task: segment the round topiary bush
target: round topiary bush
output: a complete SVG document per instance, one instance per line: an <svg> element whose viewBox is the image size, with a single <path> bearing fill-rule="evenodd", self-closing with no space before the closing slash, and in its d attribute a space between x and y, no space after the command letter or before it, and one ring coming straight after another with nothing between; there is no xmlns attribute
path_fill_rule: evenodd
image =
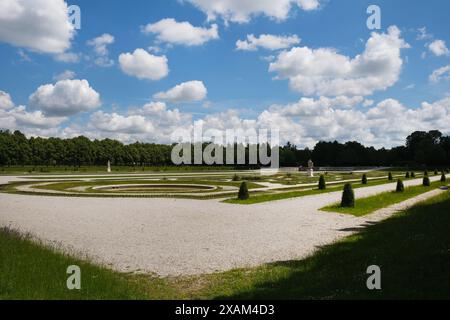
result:
<svg viewBox="0 0 450 320"><path fill-rule="evenodd" d="M440 181L442 182L446 182L446 175L443 173L442 173Z"/></svg>
<svg viewBox="0 0 450 320"><path fill-rule="evenodd" d="M249 193L248 189L247 184L246 182L242 182L242 183L239 190L238 197L239 200L245 200L249 199Z"/></svg>
<svg viewBox="0 0 450 320"><path fill-rule="evenodd" d="M388 180L391 181L393 180L393 176L391 172L389 172L388 176Z"/></svg>
<svg viewBox="0 0 450 320"><path fill-rule="evenodd" d="M423 179L423 186L426 186L427 187L431 185L430 180L428 176L425 176Z"/></svg>
<svg viewBox="0 0 450 320"><path fill-rule="evenodd" d="M350 183L346 183L348 184L345 184L342 196L341 205L341 207L347 208L351 208L355 207L355 201L354 192L351 184Z"/></svg>
<svg viewBox="0 0 450 320"><path fill-rule="evenodd" d="M404 185L402 180L400 179L398 179L396 188L396 192L404 192Z"/></svg>
<svg viewBox="0 0 450 320"><path fill-rule="evenodd" d="M236 174L234 175L232 180L235 181L241 181L242 180L241 177Z"/></svg>
<svg viewBox="0 0 450 320"><path fill-rule="evenodd" d="M406 172L405 178L408 179L410 178L410 173L408 172Z"/></svg>
<svg viewBox="0 0 450 320"><path fill-rule="evenodd" d="M364 185L368 183L367 175L365 174L363 174L362 179L362 184L364 184Z"/></svg>
<svg viewBox="0 0 450 320"><path fill-rule="evenodd" d="M411 178L415 178L416 176L415 177L415 172L411 172Z"/></svg>
<svg viewBox="0 0 450 320"><path fill-rule="evenodd" d="M326 183L324 175L321 175L319 179L318 188L320 190L325 190L326 188Z"/></svg>

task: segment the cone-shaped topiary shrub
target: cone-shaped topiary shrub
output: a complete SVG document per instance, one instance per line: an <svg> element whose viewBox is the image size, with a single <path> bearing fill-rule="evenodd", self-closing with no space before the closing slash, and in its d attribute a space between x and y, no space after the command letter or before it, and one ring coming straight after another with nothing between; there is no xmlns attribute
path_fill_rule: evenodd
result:
<svg viewBox="0 0 450 320"><path fill-rule="evenodd" d="M398 179L396 188L396 192L404 192L404 185L402 180L400 179Z"/></svg>
<svg viewBox="0 0 450 320"><path fill-rule="evenodd" d="M442 182L446 182L446 175L443 173L442 173L440 181Z"/></svg>
<svg viewBox="0 0 450 320"><path fill-rule="evenodd" d="M429 175L427 169L424 173L424 177L428 177Z"/></svg>
<svg viewBox="0 0 450 320"><path fill-rule="evenodd" d="M438 175L438 170L436 169L435 168L434 175Z"/></svg>
<svg viewBox="0 0 450 320"><path fill-rule="evenodd" d="M248 189L247 184L246 182L242 182L242 183L239 190L238 197L239 200L245 200L249 199L249 193Z"/></svg>
<svg viewBox="0 0 450 320"><path fill-rule="evenodd" d="M367 176L366 174L363 174L362 179L362 184L364 184L364 185L368 183Z"/></svg>
<svg viewBox="0 0 450 320"><path fill-rule="evenodd" d="M348 184L345 184L342 196L341 204L341 208L342 207L352 208L355 207L355 201L354 192L351 184L350 183L346 183Z"/></svg>
<svg viewBox="0 0 450 320"><path fill-rule="evenodd" d="M430 180L428 176L425 176L423 179L423 186L426 186L427 187L431 185Z"/></svg>
<svg viewBox="0 0 450 320"><path fill-rule="evenodd" d="M324 175L321 175L319 179L318 189L321 190L325 190L326 188L326 183Z"/></svg>
<svg viewBox="0 0 450 320"><path fill-rule="evenodd" d="M388 180L391 181L393 180L393 176L391 172L389 172L388 176Z"/></svg>
<svg viewBox="0 0 450 320"><path fill-rule="evenodd" d="M410 173L408 172L406 172L405 178L408 179L410 178Z"/></svg>
<svg viewBox="0 0 450 320"><path fill-rule="evenodd" d="M415 178L415 172L411 172L411 178Z"/></svg>

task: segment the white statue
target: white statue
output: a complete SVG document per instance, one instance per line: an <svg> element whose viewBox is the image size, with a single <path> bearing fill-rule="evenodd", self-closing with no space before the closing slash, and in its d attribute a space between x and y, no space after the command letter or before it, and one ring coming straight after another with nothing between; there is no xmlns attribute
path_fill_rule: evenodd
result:
<svg viewBox="0 0 450 320"><path fill-rule="evenodd" d="M111 163L108 159L107 166L107 172L110 173L111 173Z"/></svg>
<svg viewBox="0 0 450 320"><path fill-rule="evenodd" d="M314 164L312 160L309 160L308 163L308 172L310 177L314 177Z"/></svg>

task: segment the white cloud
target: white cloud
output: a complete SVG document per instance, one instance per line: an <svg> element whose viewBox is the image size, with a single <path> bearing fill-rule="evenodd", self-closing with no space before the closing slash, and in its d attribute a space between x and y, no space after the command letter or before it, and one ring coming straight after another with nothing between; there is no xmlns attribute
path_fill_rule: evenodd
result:
<svg viewBox="0 0 450 320"><path fill-rule="evenodd" d="M19 127L25 127L48 128L53 128L58 126L68 118L64 117L48 117L41 111L27 112L25 106L20 106L10 111L10 114L14 117L16 122Z"/></svg>
<svg viewBox="0 0 450 320"><path fill-rule="evenodd" d="M60 62L69 63L77 63L80 61L81 57L81 55L76 53L70 52L63 52L65 53L56 54L54 57L55 60Z"/></svg>
<svg viewBox="0 0 450 320"><path fill-rule="evenodd" d="M401 49L410 47L401 37L400 30L394 26L390 26L387 34L372 33L366 44L364 52L353 59L339 53L335 49L327 48L311 49L307 47L295 47L288 51L284 51L278 55L278 59L270 64L269 71L278 73L278 79L288 79L292 90L308 95L321 95L332 96L345 95L349 96L360 95L370 95L375 91L387 89L398 81L403 63L401 56Z"/></svg>
<svg viewBox="0 0 450 320"><path fill-rule="evenodd" d="M435 55L438 56L450 56L450 52L446 45L445 41L441 40L436 40L434 41L428 45L429 50Z"/></svg>
<svg viewBox="0 0 450 320"><path fill-rule="evenodd" d="M132 115L139 115L144 116L152 121L153 125L161 130L166 130L163 128L171 128L175 126L183 125L190 121L191 115L180 112L179 109L167 109L165 102L151 102L146 104L140 109L129 112L131 116Z"/></svg>
<svg viewBox="0 0 450 320"><path fill-rule="evenodd" d="M168 143L172 143L170 139L171 134L176 130L182 128L188 131L192 126L192 119L191 115L182 113L177 109L169 110L163 102L150 102L138 109L131 110L125 115L121 115L117 113L111 113L97 112L91 115L87 130L79 127L78 132L83 131L89 136L97 138L112 137L125 142L133 142L138 141Z"/></svg>
<svg viewBox="0 0 450 320"><path fill-rule="evenodd" d="M25 106L15 106L9 94L3 91L0 91L0 129L8 129L12 130L19 129L23 130L29 128L50 128L59 126L63 122L67 120L67 118L61 117L48 117L41 112L43 111L27 112L27 111Z"/></svg>
<svg viewBox="0 0 450 320"><path fill-rule="evenodd" d="M169 74L168 61L166 56L156 56L149 53L143 49L138 48L132 53L124 53L119 56L119 60L120 66L123 72L131 76L136 77L140 79L159 80L165 77Z"/></svg>
<svg viewBox="0 0 450 320"><path fill-rule="evenodd" d="M147 34L151 33L156 35L158 41L177 45L196 46L201 45L211 40L219 39L218 27L215 23L209 28L196 27L188 22L178 22L174 19L170 18L166 18L155 23L146 25L147 26L142 27L142 31Z"/></svg>
<svg viewBox="0 0 450 320"><path fill-rule="evenodd" d="M290 141L301 147L312 147L319 141L358 141L368 146L383 147L390 147L404 144L406 136L417 130L427 131L435 129L450 135L448 124L450 117L450 97L432 103L424 102L419 107L409 108L395 99L387 99L368 109L357 109L353 107L365 101L362 97L344 97L330 98L322 97L317 99L303 98L296 103L272 106L255 117L242 118L239 110L228 109L224 112L207 115L196 121L203 124L204 132L209 129L224 130L228 129L241 130L246 133L261 129L280 128L281 144ZM66 118L55 119L38 112L21 117L20 113L26 111L18 108L7 110L0 110L0 122L2 128L11 129L19 128L29 134L51 136L74 137L82 134L92 138L109 138L118 139L126 143L138 141L149 142L172 143L170 136L175 130L181 129L191 133L194 123L191 114L181 112L177 109L168 110L164 102L151 102L139 108L131 110L126 114L98 112L91 115L88 125L69 124L66 128L55 127ZM392 122L401 114L401 121Z"/></svg>
<svg viewBox="0 0 450 320"><path fill-rule="evenodd" d="M315 10L319 8L320 4L318 0L297 0L297 3L299 7L306 11L308 11Z"/></svg>
<svg viewBox="0 0 450 320"><path fill-rule="evenodd" d="M106 33L87 42L87 44L93 48L96 55L95 63L99 66L104 67L109 67L114 65L114 60L109 58L109 52L107 46L113 44L115 40L114 36Z"/></svg>
<svg viewBox="0 0 450 320"><path fill-rule="evenodd" d="M34 51L55 54L62 53L69 49L71 45L71 40L74 35L74 26L69 22L68 15L68 8L66 2L62 0L2 0L0 3L0 41L8 43L14 46L27 48Z"/></svg>
<svg viewBox="0 0 450 320"><path fill-rule="evenodd" d="M405 106L395 99L386 99L375 106L365 111L337 108L331 104L325 104L323 98L318 100L302 98L298 103L281 106L274 106L263 112L259 118L264 115L264 119L277 119L275 123L294 123L296 127L294 132L283 126L280 135L284 142L289 140L301 146L313 146L318 140L330 141L337 140L341 142L355 140L367 145L372 145L378 147L387 147L403 145L407 135L417 130L440 130L445 133L450 133L448 122L450 118L450 97L430 104L425 102L418 108L412 109ZM403 121L396 121L394 126L392 120L397 118L400 113Z"/></svg>
<svg viewBox="0 0 450 320"><path fill-rule="evenodd" d="M195 80L182 83L176 86L165 92L160 92L154 95L155 99L165 100L176 103L187 102L191 102L200 101L205 99L207 94L207 90L202 81Z"/></svg>
<svg viewBox="0 0 450 320"><path fill-rule="evenodd" d="M271 0L198 0L184 0L191 3L205 13L209 20L214 20L218 17L220 17L226 21L241 23L246 23L250 21L252 16L263 15L275 20L284 20L288 18L291 9L293 5L296 5L302 9L307 11L314 10L319 8L319 0L279 0L275 1Z"/></svg>
<svg viewBox="0 0 450 320"><path fill-rule="evenodd" d="M53 80L57 81L66 80L74 79L76 77L76 73L74 71L70 70L66 70L61 73L54 76L53 79Z"/></svg>
<svg viewBox="0 0 450 320"><path fill-rule="evenodd" d="M416 40L428 40L433 38L433 35L427 32L427 28L426 27L422 27L417 29L417 35Z"/></svg>
<svg viewBox="0 0 450 320"><path fill-rule="evenodd" d="M127 116L123 116L116 113L109 114L99 111L91 115L90 121L97 129L108 132L116 132L134 134L143 133L147 133L153 131L153 127L151 123L145 119L145 117L137 115Z"/></svg>
<svg viewBox="0 0 450 320"><path fill-rule="evenodd" d="M437 83L443 80L450 80L450 65L446 65L448 66L445 66L433 71L433 72L429 77L429 81L435 83Z"/></svg>
<svg viewBox="0 0 450 320"><path fill-rule="evenodd" d="M54 84L48 84L40 86L29 98L31 105L42 110L46 115L53 116L67 116L77 114L77 113L90 111L100 106L100 95L92 88L90 86L88 80L62 80Z"/></svg>
<svg viewBox="0 0 450 320"><path fill-rule="evenodd" d="M271 50L287 49L293 45L301 43L297 35L287 36L279 36L268 34L263 34L256 38L253 34L247 35L247 40L238 40L236 43L236 49L246 51L256 51L259 47L264 49Z"/></svg>
<svg viewBox="0 0 450 320"><path fill-rule="evenodd" d="M14 104L12 100L10 95L6 92L0 90L0 110L5 110L10 109L14 107Z"/></svg>

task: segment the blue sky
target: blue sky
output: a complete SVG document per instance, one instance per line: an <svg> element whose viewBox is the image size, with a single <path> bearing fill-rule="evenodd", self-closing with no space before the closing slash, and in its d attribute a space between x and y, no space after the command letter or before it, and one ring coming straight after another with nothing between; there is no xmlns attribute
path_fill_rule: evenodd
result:
<svg viewBox="0 0 450 320"><path fill-rule="evenodd" d="M450 44L448 15L450 3L442 0L420 1L405 1L319 0L318 7L306 8L292 1L289 12L281 16L271 15L270 1L263 11L256 4L254 11L247 12L238 5L250 1L216 0L231 9L225 14L214 10L215 16L207 18L208 8L204 1L109 1L105 0L87 1L72 0L66 4L80 6L82 28L68 39L56 33L48 36L66 40L71 47L63 49L45 48L22 39L33 36L22 33L47 32L36 28L19 28L16 41L14 31L1 31L9 22L0 14L0 57L1 63L0 90L11 103L0 108L0 127L11 130L20 129L30 135L67 137L82 134L95 138L111 137L130 142L135 140L167 142L167 137L176 126L187 127L194 121L201 119L211 126L220 122L223 126L263 127L271 122L281 123L282 139L293 141L300 145L312 145L316 140L355 139L376 146L400 144L411 129L424 130L438 129L450 134L450 103L447 98L449 93L450 55L445 49ZM276 67L269 71L269 64L282 65L281 54L297 47L314 51L323 48L336 52L331 58L347 57L350 61L362 53L373 32L387 35L389 26L396 26L404 43L399 50L400 65L398 72L390 70L398 61L393 59L393 64L370 64L363 77L371 77L370 72L378 74L374 86L364 91L305 89L305 83L314 72L299 68L298 74L286 76L295 65L283 71ZM142 27L171 17L176 23L187 22L194 27L208 30L216 23L218 34L200 45L179 44L170 40L158 41L158 32L143 32ZM140 47L151 55L167 59L168 74L157 79L140 78L124 71L118 56L127 53L131 54ZM79 104L88 103L76 111L77 105L58 96L41 96L38 87L72 80L86 80L99 97L98 102L79 100ZM301 42L274 50L260 47L253 51L236 50L236 42L252 34L279 37L297 36ZM192 99L155 99L154 95L195 79L202 83L208 94ZM87 42L105 34L112 36L115 40L106 46L107 52L104 56L111 65L100 66L94 62L99 56ZM368 30L366 8L375 3L382 9L382 30ZM319 103L313 115L300 100L305 98L318 103L321 98L334 100L337 96L355 99L355 103L341 105L337 102ZM350 71L343 75L335 71L322 73L317 80L338 81L358 78ZM26 8L40 2L51 11L61 0L10 0ZM392 131L395 113L411 118L410 123ZM77 61L60 61L61 52L77 56ZM367 120L369 128L358 127L351 119ZM146 113L143 107L149 103L161 103ZM395 79L382 84L383 72ZM25 25L25 17L18 16L17 26ZM287 112L287 106L296 104L296 112ZM441 70L433 81L429 77L437 70ZM243 11L246 21L236 21ZM294 76L302 76L307 80L292 80ZM301 88L293 88L292 82L298 82ZM57 77L67 70L68 77ZM298 59L306 58L298 51ZM427 110L422 103L432 105ZM52 28L58 28L59 19ZM29 99L34 92L36 99ZM34 17L30 14L32 27ZM305 0L312 3L318 0Z"/></svg>

